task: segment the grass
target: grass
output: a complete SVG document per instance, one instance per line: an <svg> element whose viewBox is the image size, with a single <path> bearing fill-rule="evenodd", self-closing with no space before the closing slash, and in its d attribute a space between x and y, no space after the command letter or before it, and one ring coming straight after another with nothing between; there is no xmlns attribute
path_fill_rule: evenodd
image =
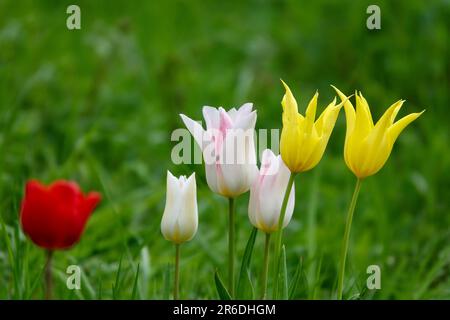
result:
<svg viewBox="0 0 450 320"><path fill-rule="evenodd" d="M281 128L281 77L290 84L302 111L316 89L320 91L319 105L323 107L335 95L329 84L334 84L346 93L361 89L378 119L386 107L400 98L407 100L400 115L427 109L424 115L410 126L399 139L387 164L377 175L364 181L353 222L347 265L344 297L366 299L450 299L449 181L450 159L448 129L450 8L447 1L380 1L383 29L371 32L365 28L367 2L329 0L304 3L293 1L266 1L203 3L190 1L125 3L78 1L82 14L82 30L69 32L65 26L67 1L0 1L0 299L41 299L43 295L43 271L45 254L25 238L18 225L18 213L26 179L37 178L47 183L59 177L78 181L84 190L99 190L105 198L90 220L80 243L72 249L54 254L55 297L63 299L163 299L171 296L173 278L173 247L160 234L160 222L164 206L166 169L177 175L197 172L200 229L193 240L182 247L180 297L200 299L218 298L215 283L215 271L224 278L227 273L227 201L208 190L202 165L174 165L171 161L171 131L182 127L179 112L200 120L202 105L233 107L252 100L258 111L257 128ZM286 271L290 279L299 279L298 285L283 293L295 299L327 299L335 297L341 240L354 181L342 158L346 120L341 113L321 164L296 178L296 206L293 219L284 234ZM248 194L237 199L237 273L252 229L247 216ZM248 274L257 294L263 259L263 234L257 234ZM382 290L365 290L366 268L373 263L382 267ZM66 290L66 268L73 263L82 268L81 290Z"/></svg>

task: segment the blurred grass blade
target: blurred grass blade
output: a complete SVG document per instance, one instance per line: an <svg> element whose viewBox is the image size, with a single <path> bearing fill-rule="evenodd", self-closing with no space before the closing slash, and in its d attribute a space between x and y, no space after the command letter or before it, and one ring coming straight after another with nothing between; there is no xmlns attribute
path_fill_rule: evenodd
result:
<svg viewBox="0 0 450 320"><path fill-rule="evenodd" d="M99 281L99 285L97 293L97 300L102 300L102 279L100 276Z"/></svg>
<svg viewBox="0 0 450 320"><path fill-rule="evenodd" d="M83 277L81 277L83 291L84 291L88 294L88 298L91 299L95 299L95 295L96 295L95 291L91 283L89 278L86 273L82 271Z"/></svg>
<svg viewBox="0 0 450 320"><path fill-rule="evenodd" d="M255 299L255 291L252 281L251 277L251 273L249 269L247 269L247 280L249 284L250 292L250 297L251 299Z"/></svg>
<svg viewBox="0 0 450 320"><path fill-rule="evenodd" d="M257 233L257 228L253 228L246 246L243 257L238 278L237 291L237 298L240 299L247 298L248 289L252 290L251 288L252 284L251 282L249 270L254 246ZM253 296L253 293L250 294Z"/></svg>
<svg viewBox="0 0 450 320"><path fill-rule="evenodd" d="M117 272L115 282L112 287L113 290L112 291L113 300L117 299L118 297L118 292L120 288L120 284L121 278L120 278L122 267L122 263L123 257L122 255L119 261L118 271Z"/></svg>
<svg viewBox="0 0 450 320"><path fill-rule="evenodd" d="M31 286L29 291L28 292L26 299L32 299L32 296L39 283L40 283L43 277L45 269L45 264L41 269L41 270L38 276L36 277L35 278Z"/></svg>
<svg viewBox="0 0 450 320"><path fill-rule="evenodd" d="M231 296L225 287L221 279L217 270L216 269L215 276L215 283L218 294L220 299L223 300L231 300Z"/></svg>
<svg viewBox="0 0 450 320"><path fill-rule="evenodd" d="M136 276L135 277L133 286L131 299L134 300L136 298L138 283L139 274L140 270L140 263L138 263L136 272Z"/></svg>
<svg viewBox="0 0 450 320"><path fill-rule="evenodd" d="M6 245L7 246L8 256L12 271L13 271L14 285L14 297L18 298L17 294L18 292L18 283L17 266L16 266L14 253L11 241L8 235L8 232L5 224L2 217L0 215L0 221L2 229L2 232L4 236Z"/></svg>
<svg viewBox="0 0 450 320"><path fill-rule="evenodd" d="M280 297L280 299L287 300L288 298L288 284L287 273L286 254L285 247L283 244L281 252L281 256L279 270L280 270L279 275L279 282L281 285L279 288L278 297Z"/></svg>
<svg viewBox="0 0 450 320"><path fill-rule="evenodd" d="M321 271L322 265L323 255L321 255L319 261L317 268L316 274L314 278L314 281L312 293L312 299L317 299L317 294L318 290L316 289L320 288L321 284Z"/></svg>
<svg viewBox="0 0 450 320"><path fill-rule="evenodd" d="M300 257L299 262L296 269L295 273L290 285L289 290L289 300L290 300L294 299L298 286L299 282L300 282L303 269L303 259L304 258Z"/></svg>

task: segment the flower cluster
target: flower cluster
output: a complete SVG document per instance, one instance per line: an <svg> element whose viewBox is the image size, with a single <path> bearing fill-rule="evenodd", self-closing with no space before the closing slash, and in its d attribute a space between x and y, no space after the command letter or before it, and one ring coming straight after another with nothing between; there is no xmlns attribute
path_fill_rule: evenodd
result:
<svg viewBox="0 0 450 320"><path fill-rule="evenodd" d="M227 111L222 108L203 107L203 115L207 128L181 113L180 117L202 151L205 167L207 185L212 191L228 199L229 203L228 258L228 289L222 288L230 298L235 298L235 211L236 201L239 196L249 191L248 215L251 225L265 234L264 263L261 273L261 298L267 298L270 236L275 234L275 243L273 247L273 298L277 298L280 274L280 264L283 249L282 238L283 230L293 217L295 204L295 178L297 174L313 169L322 158L342 107L344 107L347 126L344 149L345 164L357 178L357 182L346 220L338 282L337 298L342 298L345 266L351 223L362 180L378 172L384 165L389 157L396 140L404 128L422 114L412 113L395 122L396 117L404 101L400 99L390 107L374 125L368 103L360 92L355 92L356 109L351 102L351 98L333 86L340 99L339 105L334 98L316 119L319 93L314 94L307 107L304 115L299 113L296 99L287 84L282 82L286 92L281 100L282 110L282 130L280 142L280 156L268 149L263 151L260 168L257 164L254 136L257 114L250 102L237 109L233 108ZM47 187L32 179L27 184L20 214L20 220L24 232L37 245L50 251L70 248L79 240L89 217L102 198L94 191L85 196L75 182L57 181ZM176 248L174 298L179 297L179 272L180 246L194 237L198 228L198 211L195 173L177 178L167 171L167 184L166 203L161 223L161 231L165 239L173 242Z"/></svg>

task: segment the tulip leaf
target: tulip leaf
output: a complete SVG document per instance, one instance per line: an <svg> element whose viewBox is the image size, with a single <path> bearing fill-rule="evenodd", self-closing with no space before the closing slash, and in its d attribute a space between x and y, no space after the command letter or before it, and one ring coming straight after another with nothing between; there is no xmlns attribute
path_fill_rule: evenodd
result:
<svg viewBox="0 0 450 320"><path fill-rule="evenodd" d="M297 289L299 283L302 277L303 269L303 258L301 257L298 264L295 272L293 278L289 287L289 300L290 300L294 299Z"/></svg>
<svg viewBox="0 0 450 320"><path fill-rule="evenodd" d="M279 269L280 271L278 277L279 275L279 282L282 286L279 286L278 297L279 297L284 300L288 300L288 286L287 271L286 256L286 252L284 244L282 247L281 254L279 262Z"/></svg>
<svg viewBox="0 0 450 320"><path fill-rule="evenodd" d="M223 300L230 300L232 299L231 296L225 287L221 279L217 270L216 269L215 276L215 283L218 294L220 299Z"/></svg>
<svg viewBox="0 0 450 320"><path fill-rule="evenodd" d="M239 274L237 288L237 298L240 299L249 298L248 295L252 295L253 297L251 279L249 270L253 251L254 246L257 234L257 228L253 228L249 238L247 242L242 261Z"/></svg>
<svg viewBox="0 0 450 320"><path fill-rule="evenodd" d="M249 269L247 269L247 280L249 284L250 290L250 298L253 299L255 298L255 292L253 284L251 277L251 273Z"/></svg>

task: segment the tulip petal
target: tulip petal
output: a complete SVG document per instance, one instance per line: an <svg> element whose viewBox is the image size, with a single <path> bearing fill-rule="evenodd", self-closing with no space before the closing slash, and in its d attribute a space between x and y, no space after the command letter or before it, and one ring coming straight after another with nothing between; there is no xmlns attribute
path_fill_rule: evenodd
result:
<svg viewBox="0 0 450 320"><path fill-rule="evenodd" d="M306 110L305 117L306 119L312 121L314 124L315 119L317 106L317 102L319 94L317 90L316 92L310 101L308 105Z"/></svg>
<svg viewBox="0 0 450 320"><path fill-rule="evenodd" d="M253 107L253 103L247 103L243 104L238 110L238 113L242 115L242 114L244 115L249 113L252 112Z"/></svg>
<svg viewBox="0 0 450 320"><path fill-rule="evenodd" d="M238 110L235 109L237 108L232 108L227 112L233 123L235 123L239 115Z"/></svg>
<svg viewBox="0 0 450 320"><path fill-rule="evenodd" d="M180 114L180 116L186 127L190 132L194 138L199 147L203 150L205 145L205 142L203 141L204 133L205 132L202 126L197 122L184 115L185 114Z"/></svg>
<svg viewBox="0 0 450 320"><path fill-rule="evenodd" d="M286 91L283 97L281 102L283 110L283 123L285 120L288 121L294 120L294 119L298 113L298 109L296 100L287 84L282 80L281 81L282 83L285 88Z"/></svg>
<svg viewBox="0 0 450 320"><path fill-rule="evenodd" d="M84 221L88 219L88 218L101 200L101 195L97 192L89 192L82 200L82 204L80 209L80 213L84 220Z"/></svg>
<svg viewBox="0 0 450 320"><path fill-rule="evenodd" d="M249 129L253 130L254 126L255 127L257 115L256 110L244 115L240 116L233 125L233 128L238 129L249 130Z"/></svg>
<svg viewBox="0 0 450 320"><path fill-rule="evenodd" d="M194 236L197 231L198 225L198 215L196 189L196 184L195 173L193 173L186 181L183 187L182 196L182 202L184 205L180 209L183 213L179 215L178 222L179 231L178 238L178 242L185 242L191 240Z"/></svg>
<svg viewBox="0 0 450 320"><path fill-rule="evenodd" d="M205 120L206 124L206 129L218 129L220 120L219 117L219 110L213 107L208 106L204 106L202 110L203 116Z"/></svg>
<svg viewBox="0 0 450 320"><path fill-rule="evenodd" d="M179 182L177 178L169 171L167 171L167 183L166 202L164 211L161 223L161 230L165 238L169 240L173 239L177 223L178 217L180 211Z"/></svg>
<svg viewBox="0 0 450 320"><path fill-rule="evenodd" d="M402 118L393 124L388 130L389 135L391 143L393 144L396 140L405 127L409 125L409 124L420 116L425 110L419 113L413 113L406 116Z"/></svg>
<svg viewBox="0 0 450 320"><path fill-rule="evenodd" d="M342 103L344 103L344 107L346 116L346 128L347 126L346 133L346 139L353 131L355 126L356 116L355 110L352 104L346 95L342 93L339 89L332 85L330 86L336 91L340 98Z"/></svg>
<svg viewBox="0 0 450 320"><path fill-rule="evenodd" d="M205 170L207 183L210 189L215 193L220 193L218 182L218 171L220 170L221 173L220 164L212 163L207 163L205 160Z"/></svg>
<svg viewBox="0 0 450 320"><path fill-rule="evenodd" d="M360 92L358 96L356 93L356 119L355 130L354 134L360 137L366 137L373 128L374 127L372 118L369 107L366 101Z"/></svg>

